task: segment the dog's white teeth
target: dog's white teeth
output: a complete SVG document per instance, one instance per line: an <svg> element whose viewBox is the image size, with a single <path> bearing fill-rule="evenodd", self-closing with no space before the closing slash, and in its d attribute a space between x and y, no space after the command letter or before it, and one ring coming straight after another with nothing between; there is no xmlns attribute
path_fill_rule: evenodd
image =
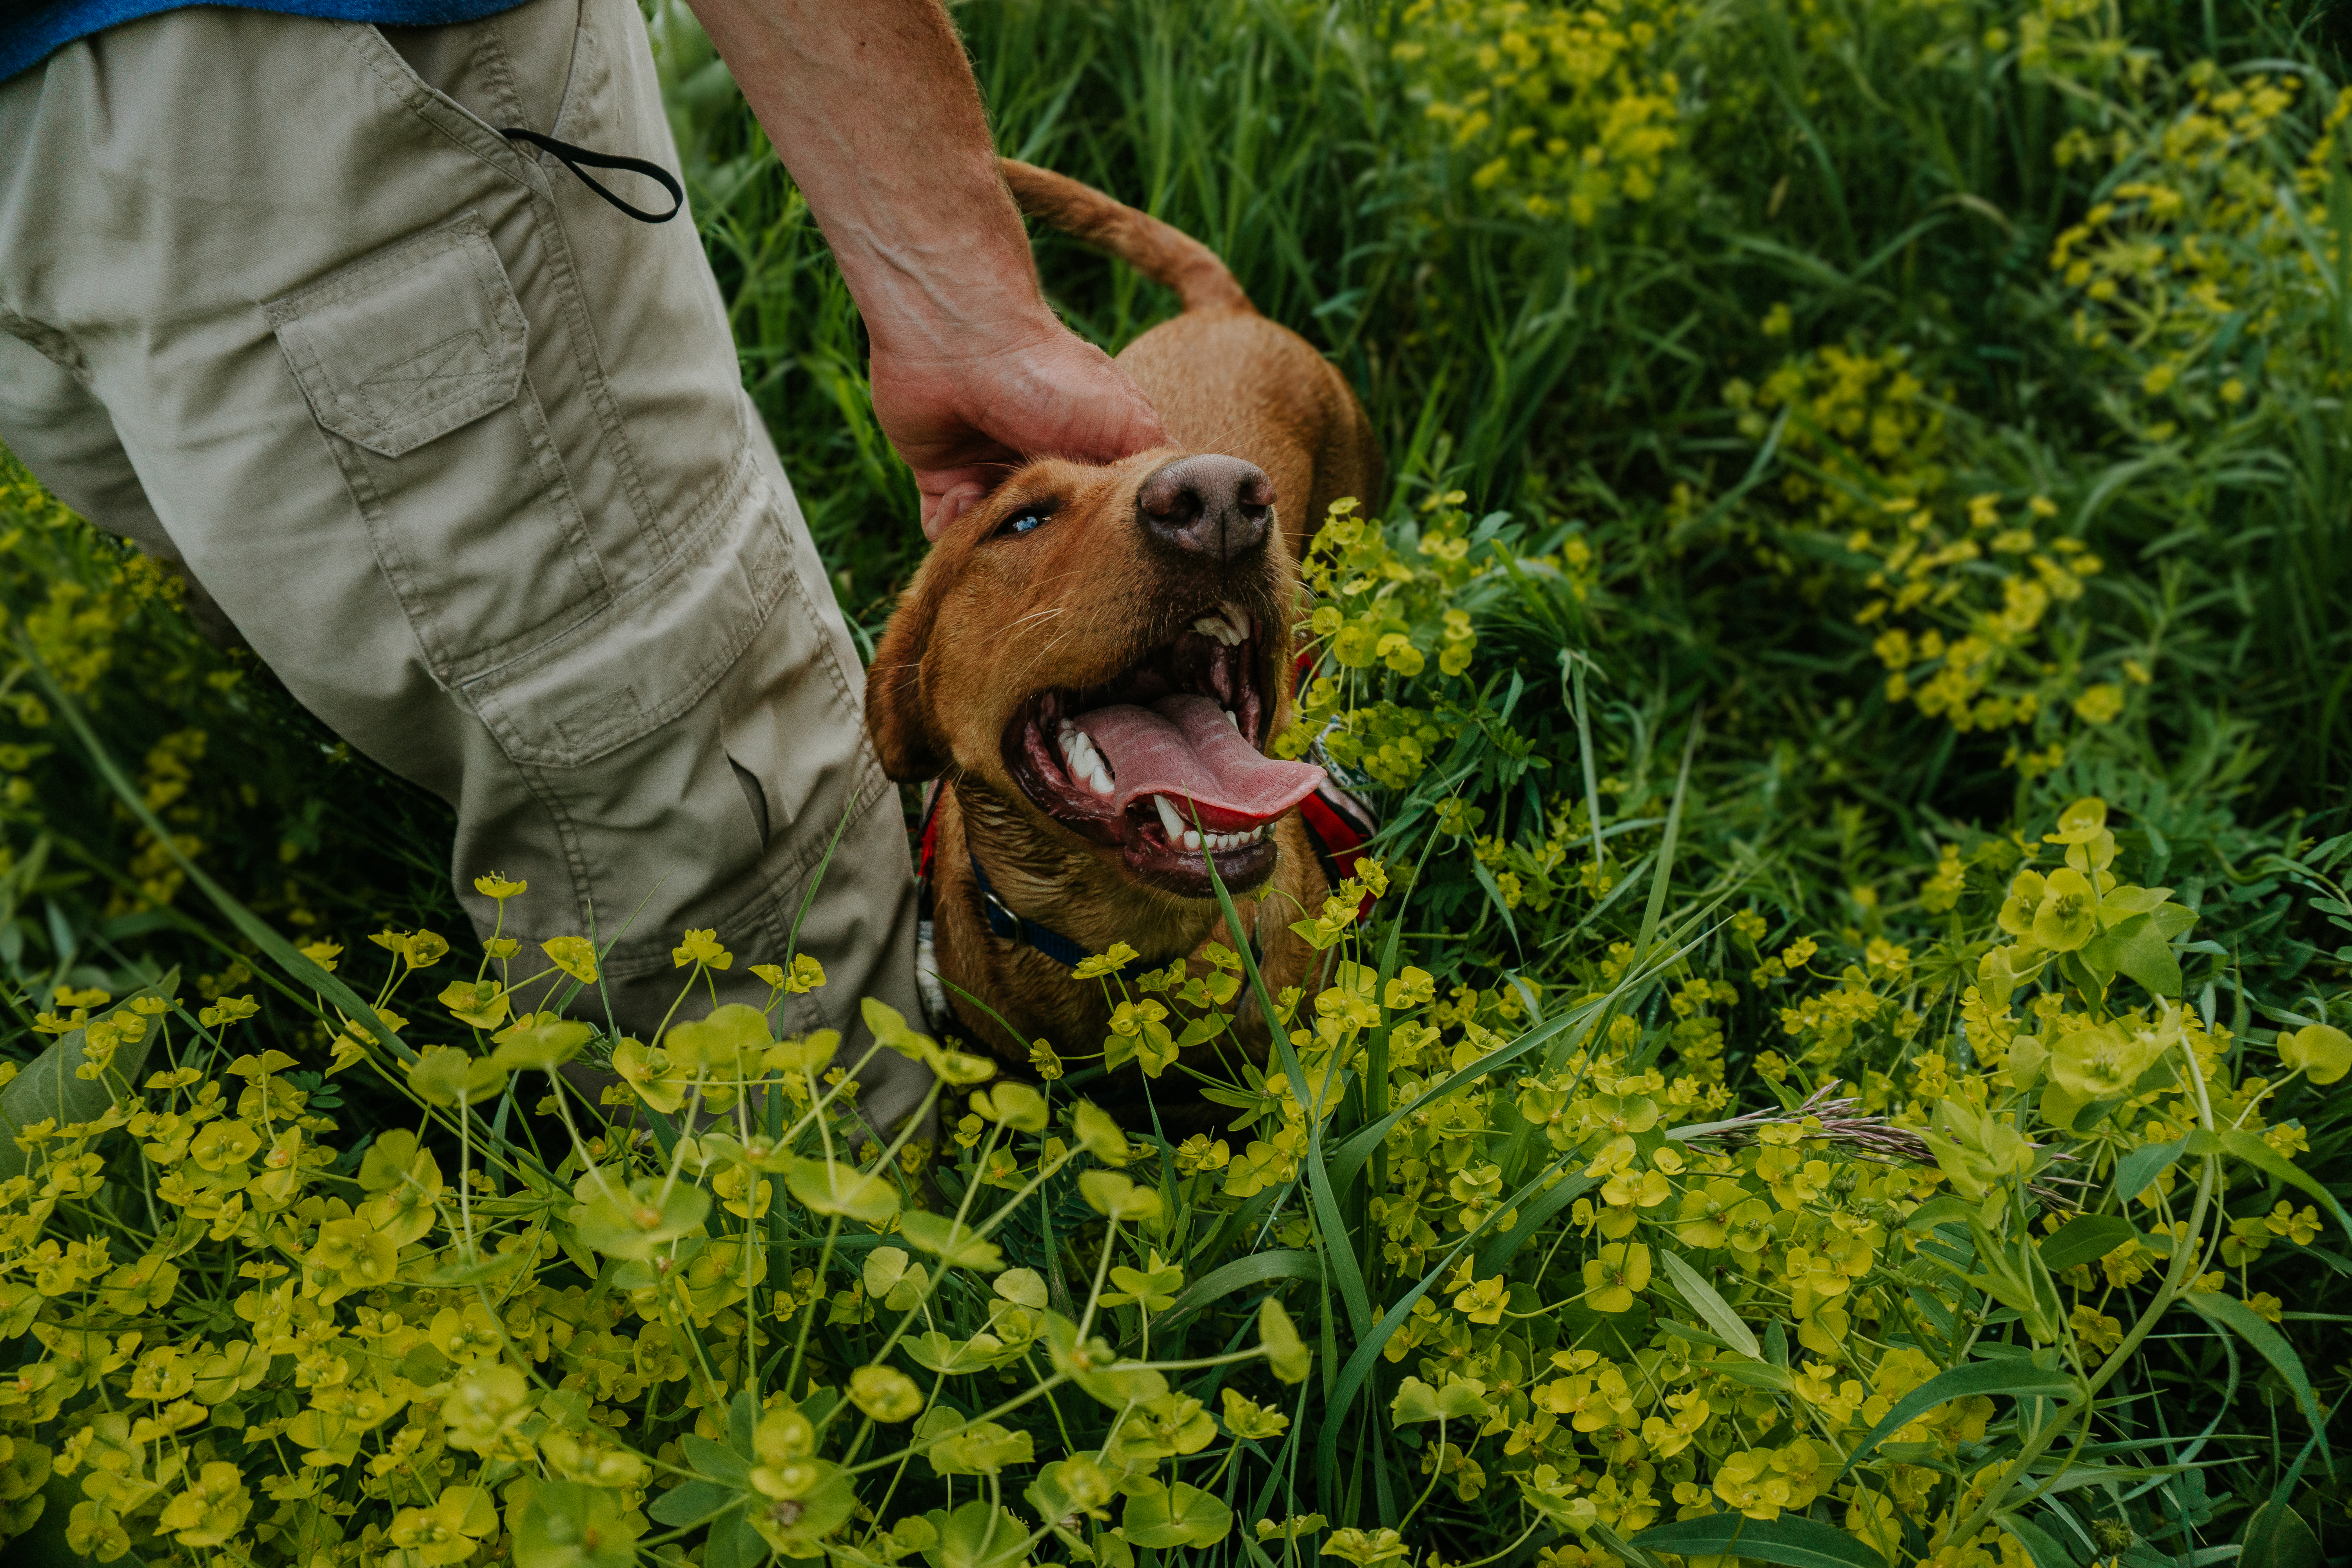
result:
<svg viewBox="0 0 2352 1568"><path fill-rule="evenodd" d="M1066 772L1074 782L1081 783L1097 795L1112 795L1112 773L1107 760L1084 731L1066 723L1058 740Z"/></svg>
<svg viewBox="0 0 2352 1568"><path fill-rule="evenodd" d="M1186 830L1182 821L1178 816L1169 798L1163 795L1155 795L1151 796L1167 836L1171 843L1179 843Z"/></svg>
<svg viewBox="0 0 2352 1568"><path fill-rule="evenodd" d="M1241 732L1241 725L1237 716L1231 709L1221 710L1237 734Z"/></svg>
<svg viewBox="0 0 2352 1568"><path fill-rule="evenodd" d="M1181 841L1183 848L1198 850L1202 847L1201 836L1197 830L1187 829L1182 833Z"/></svg>
<svg viewBox="0 0 2352 1568"><path fill-rule="evenodd" d="M1234 604L1227 603L1222 606L1224 619L1233 632L1233 644L1236 645L1249 637L1254 628L1253 619L1247 610Z"/></svg>
<svg viewBox="0 0 2352 1568"><path fill-rule="evenodd" d="M1243 635L1225 620L1214 616L1200 617L1193 624L1193 630L1226 647L1237 646L1243 639Z"/></svg>

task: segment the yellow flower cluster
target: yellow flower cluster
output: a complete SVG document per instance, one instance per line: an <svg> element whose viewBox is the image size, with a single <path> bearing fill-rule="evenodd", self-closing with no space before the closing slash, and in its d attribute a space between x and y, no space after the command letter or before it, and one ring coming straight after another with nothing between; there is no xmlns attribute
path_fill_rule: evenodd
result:
<svg viewBox="0 0 2352 1568"><path fill-rule="evenodd" d="M2037 721L2072 717L2092 726L2114 722L2125 710L2124 687L2116 681L2086 682L2080 666L2050 659L2053 617L2084 597L2084 582L2104 566L2079 541L2053 530L2059 508L2038 493L2018 501L1993 490L1960 495L1949 471L1948 442L1939 402L1910 371L1901 348L1874 355L1831 346L1787 360L1759 387L1734 380L1725 393L1748 438L1776 441L1794 460L1779 490L1809 537L1807 553L1847 563L1816 578L1808 591L1826 595L1831 581L1855 584L1867 597L1853 616L1856 625L1877 628L1872 649L1886 669L1885 700L1946 721L1957 732L2021 731L2003 762L2034 777L2063 761L2063 741L2035 748ZM1790 539L1768 537L1759 549L1767 564L1788 574L1798 570ZM2122 658L2121 671L2137 682L2150 679L2146 666Z"/></svg>
<svg viewBox="0 0 2352 1568"><path fill-rule="evenodd" d="M2175 83L2158 79L2140 83L2142 132L2072 131L2056 148L2060 163L2106 163L2132 177L2116 180L2053 244L2049 261L2075 300L2071 329L2077 342L2116 361L2128 374L2116 409L2135 434L2152 443L2169 442L2181 428L2240 418L2273 388L2300 385L2322 395L2341 395L2345 377L2324 355L2313 356L2306 336L2338 265L2327 205L2334 194L2338 132L2352 110L2352 89L2340 90L2325 108L2302 103L2305 83L2293 75L2235 75L2201 61Z"/></svg>
<svg viewBox="0 0 2352 1568"><path fill-rule="evenodd" d="M1132 975L1125 945L1079 966L1113 1003L1100 1062L1164 1085L1180 1065L1231 1119L1222 1132L1145 1141L1059 1087L1052 1049L1026 1084L867 1004L868 1045L923 1061L950 1101L947 1156L863 1126L841 1037L775 1037L770 1009L824 981L811 959L750 966L770 1000L674 1017L649 1040L611 1037L553 1009L604 961L586 939L489 940L466 976L437 932L388 928L360 945L382 980L320 1002L329 1030L290 1051L250 1036L265 1015L226 972L194 1013L169 991L54 990L37 1026L79 1062L80 1109L20 1128L21 1171L0 1181L0 1334L26 1344L14 1383L0 1379L0 1525L20 1533L58 1505L66 1545L98 1561L250 1562L261 1568L600 1567L666 1535L738 1564L830 1555L864 1568L966 1557L1003 1531L1010 1568L1052 1552L1108 1567L1228 1540L1235 1521L1215 1478L1299 1423L1314 1352L1272 1296L1180 1365L1150 1359L1186 1317L1234 1308L1192 1295L1202 1237L1253 1226L1272 1245L1331 1259L1334 1313L1379 1340L1380 1398L1434 1494L1508 1500L1556 1564L1597 1563L1611 1542L1714 1519L1759 1525L1821 1510L1887 1563L2016 1563L1990 1512L2025 1471L1986 1458L2003 1409L1982 1393L1915 1399L1993 1331L2089 1400L2170 1305L2278 1318L2252 1272L2327 1224L2316 1202L2222 1213L2225 1162L2301 1184L2302 1128L2263 1109L2298 1075L2325 1085L2352 1073L2352 1038L2319 1024L2280 1037L2278 1082L2240 1074L2229 1031L2181 1006L2177 948L2193 918L2164 890L2123 883L2103 803L2069 806L2042 842L1943 856L1933 877L1945 909L1985 926L1974 978L1874 932L1780 936L1754 909L1727 918L1759 988L1782 988L1784 1107L1727 1119L1725 1016L1742 994L1671 932L1584 960L1571 986L1451 984L1370 948L1364 918L1391 879L1369 858L1291 929L1327 958L1317 985L1265 995L1250 953L1220 950ZM1378 536L1340 529L1319 570L1347 628L1477 582L1461 519L1443 502L1403 572ZM1254 1531L1368 1565L1400 1558L1414 1537L1294 1513ZM342 1144L327 1079L368 1071L417 1119ZM739 960L707 929L676 944L685 995ZM342 986L362 964L323 939L304 952ZM1082 1277L1035 1247L1034 1224L1084 1251ZM488 875L476 888L502 907L521 886ZM1215 1409L1185 1378L1220 1368ZM2134 1190L2099 1193L2129 1158Z"/></svg>
<svg viewBox="0 0 2352 1568"><path fill-rule="evenodd" d="M0 447L0 595L16 613L0 612L0 873L62 853L118 870L113 885L88 889L100 918L115 919L173 905L185 880L180 859L204 857L221 842L253 840L277 849L239 891L254 906L298 928L318 924L310 875L296 866L320 841L318 809L281 812L279 802L315 795L319 770L349 760L341 747L323 761L311 736L256 721L267 712L245 683L250 656L213 646L182 609L186 585L177 573L92 527L51 497ZM76 745L63 744L47 690L47 684L89 710L136 762L136 786L169 835L161 839L121 809L93 810ZM238 747L220 747L221 733L238 733Z"/></svg>
<svg viewBox="0 0 2352 1568"><path fill-rule="evenodd" d="M1502 593L1553 595L1579 604L1590 594L1597 573L1592 552L1581 534L1569 532L1547 553L1517 555L1463 511L1464 491L1437 491L1423 503L1420 529L1400 542L1349 499L1333 503L1302 567L1314 604L1300 642L1305 671L1290 727L1275 738L1270 751L1285 758L1303 757L1318 745L1327 757L1391 789L1406 788L1423 774L1441 740L1465 716L1444 694L1457 689L1467 705L1468 691L1425 679L1417 689L1431 707L1414 707L1393 700L1388 694L1432 668L1447 680L1470 675L1477 647L1475 616Z"/></svg>
<svg viewBox="0 0 2352 1568"><path fill-rule="evenodd" d="M88 1559L396 1568L493 1563L618 1568L651 1531L710 1525L702 1552L749 1565L783 1555L885 1563L971 1533L1014 1529L1132 1568L1133 1548L1214 1543L1233 1513L1166 1467L1221 1443L1278 1436L1290 1419L1227 1384L1220 1426L1148 1361L1121 1355L1099 1336L1114 1316L1166 1312L1186 1279L1154 1247L1115 1267L1120 1239L1165 1230L1159 1190L1121 1172L1148 1157L1097 1110L1004 1081L971 1096L987 1128L966 1173L1019 1188L994 1214L919 1206L917 1121L884 1148L857 1120L836 1034L776 1040L762 1009L729 1004L637 1043L542 1010L559 988L595 974L601 955L584 938L550 939L539 967L494 935L471 977L446 983L437 1002L466 1045L401 1047L346 1018L330 1073L366 1062L422 1119L339 1151L312 1073L284 1051L244 1040L258 1005L226 996L192 1016L171 992L58 991L42 1028L81 1058L95 1116L20 1129L21 1173L0 1182L0 1335L32 1345L0 1397L0 1536L25 1532L58 1506L61 1546ZM908 1513L884 1530L853 1476L916 1461L930 1478L991 1478L1049 1457L996 1417L1059 1386L1107 1411L1024 1494L1039 1530L994 1501ZM1071 1175L1099 1223L1103 1268L1075 1312L987 1237L1046 1180ZM434 931L385 930L385 977L357 1011L395 1030L398 992L452 956ZM992 1066L939 1045L868 1003L872 1045L921 1059L950 1091L992 1078ZM968 1419L941 1384L1039 1357L1052 1369L1029 1394ZM1305 1377L1307 1351L1277 1302L1257 1310L1258 1346L1212 1364L1267 1361L1278 1385ZM529 1079L564 1139L546 1159L509 1133ZM693 931L678 945L688 986L734 960L714 931ZM824 982L807 957L753 969L778 999ZM1050 1130L1033 1181L1001 1180L1012 1138ZM618 1079L593 1106L562 1069L584 1053ZM984 1289L977 1318L947 1310L959 1275ZM476 885L500 903L522 888L491 875ZM321 942L311 954L332 973L341 950ZM844 1342L887 1312L896 1327Z"/></svg>
<svg viewBox="0 0 2352 1568"><path fill-rule="evenodd" d="M1669 160L1682 143L1680 82L1665 61L1685 11L1673 0L1596 0L1576 5L1531 4L1522 0L1412 0L1395 19L1391 44L1392 57L1417 73L1428 96L1424 112L1448 151L1471 159L1470 188L1527 216L1589 227L1620 206L1650 202L1670 177Z"/></svg>

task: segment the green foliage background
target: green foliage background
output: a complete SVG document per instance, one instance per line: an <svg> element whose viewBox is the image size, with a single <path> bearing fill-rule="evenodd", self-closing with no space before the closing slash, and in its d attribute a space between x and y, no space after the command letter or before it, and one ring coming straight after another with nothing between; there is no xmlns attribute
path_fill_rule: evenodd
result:
<svg viewBox="0 0 2352 1568"><path fill-rule="evenodd" d="M972 1L957 8L1006 153L1087 180L1210 243L1263 309L1326 349L1361 389L1391 459L1391 494L1362 499L1407 583L1329 587L1328 743L1371 781L1388 821L1402 949L1439 982L1534 998L1595 994L1622 976L1655 868L1670 868L1669 908L1754 907L1769 936L1704 927L1685 974L1722 978L1721 1063L1738 1105L1771 1105L1814 1079L1912 1085L1915 1058L1953 1029L2010 870L2069 800L2104 798L2135 881L2167 886L2200 920L2180 957L2188 1005L2238 1044L2345 1018L2352 934L2342 901L2352 722L2352 436L2344 416L2352 291L2352 171L2336 137L2347 26L2332 5L1793 0L1556 5L1286 4L1273 0ZM461 922L446 893L443 809L347 755L248 661L205 644L152 572L61 513L14 468L0 471L6 608L191 856L262 917L300 938ZM730 302L744 363L852 618L869 643L919 548L911 489L865 407L860 328L815 227L685 11L663 0L651 17L697 213ZM58 985L129 989L175 963L211 996L258 973L278 1038L321 1044L300 994L215 915L129 812L116 810L18 664L0 697L0 946L17 1057ZM2152 1389L2225 1425L2231 1468L2169 1492L2206 1541L2237 1541L2302 1444L2276 1371L2240 1378L2220 1334L2181 1345ZM1795 996L1765 956L1803 937L1859 965L1876 942L1916 954L1915 1005L1932 1026L1832 1043L1783 1026ZM1166 294L1054 235L1037 238L1048 293L1076 328L1115 351L1173 307ZM2305 1169L2338 1198L2352 1193L2340 1094L2304 1101ZM2289 1301L2316 1300L2351 1271L2339 1237L2297 1250L2262 1288ZM2326 1399L2347 1384L2333 1318L2284 1323ZM1400 1477L1358 1474L1342 1493L1365 1526L1393 1522ZM1462 677L1435 674L1452 608L1470 615L1476 651ZM1449 1559L1492 1551L1465 1505L1440 1540ZM356 1085L354 1126L395 1116ZM1663 987L1640 1022L1672 1030Z"/></svg>

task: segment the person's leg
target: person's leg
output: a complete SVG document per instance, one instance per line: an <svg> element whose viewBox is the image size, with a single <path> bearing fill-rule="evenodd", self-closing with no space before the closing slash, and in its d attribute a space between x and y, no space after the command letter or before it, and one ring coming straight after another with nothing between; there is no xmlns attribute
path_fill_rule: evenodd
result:
<svg viewBox="0 0 2352 1568"><path fill-rule="evenodd" d="M55 363L30 342L0 330L0 429L9 448L60 501L103 528L133 542L147 555L178 568L185 587L184 605L205 631L217 641L233 640L235 629L185 569L154 513L106 410L67 365ZM71 363L70 345L57 345Z"/></svg>
<svg viewBox="0 0 2352 1568"><path fill-rule="evenodd" d="M496 919L470 879L493 870L531 885L507 907L508 931L529 942L575 931L613 942L604 984L623 1026L649 1032L677 995L671 950L683 928L712 928L738 955L719 998L763 1000L749 964L781 959L816 866L843 834L799 942L827 965L829 986L785 1007L787 1027L841 1026L856 1045L861 994L914 1014L912 887L894 797L862 735L859 668L803 522L740 383L720 299L688 219L645 226L605 205L551 159L524 153L497 132L511 125L677 166L639 15L627 0L538 0L488 21L418 35L214 7L174 12L96 35L0 89L0 326L40 351L40 365L13 351L0 373L50 378L25 405L63 406L62 375L110 420L121 455L112 472L152 503L152 529L299 699L365 752L454 802L460 822L453 871L478 927ZM81 471L11 399L0 399L0 435L73 500ZM884 1121L920 1098L922 1077L892 1055L868 1086L867 1103Z"/></svg>

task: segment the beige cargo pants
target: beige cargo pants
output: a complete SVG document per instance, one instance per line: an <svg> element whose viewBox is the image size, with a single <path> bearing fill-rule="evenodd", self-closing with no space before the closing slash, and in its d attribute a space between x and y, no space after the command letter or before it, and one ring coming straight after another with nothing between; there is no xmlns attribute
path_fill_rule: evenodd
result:
<svg viewBox="0 0 2352 1568"><path fill-rule="evenodd" d="M721 1000L764 1001L749 964L778 960L829 841L848 822L799 935L831 983L786 1005L785 1027L842 1026L858 1049L857 999L871 994L916 1017L912 875L895 795L862 731L862 673L794 497L742 385L722 302L688 216L652 227L614 210L555 160L499 135L507 126L678 167L635 0L535 0L474 25L397 30L215 7L173 11L81 40L0 87L0 437L63 501L184 568L305 705L366 754L449 800L459 817L452 874L478 930L497 917L470 880L491 870L530 885L506 910L510 935L619 934L604 971L619 1024L647 1033L678 994L671 952L684 928L714 928L736 955ZM928 1075L885 1051L865 1075L867 1113L887 1125L920 1098ZM641 207L667 205L647 180L604 176Z"/></svg>

